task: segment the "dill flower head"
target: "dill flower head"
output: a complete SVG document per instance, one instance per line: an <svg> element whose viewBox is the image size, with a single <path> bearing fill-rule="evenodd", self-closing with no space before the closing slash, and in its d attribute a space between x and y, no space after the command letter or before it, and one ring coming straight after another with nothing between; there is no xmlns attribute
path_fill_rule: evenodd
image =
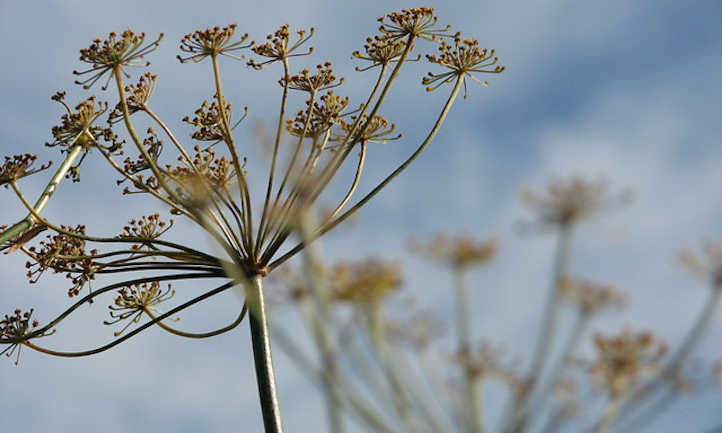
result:
<svg viewBox="0 0 722 433"><path fill-rule="evenodd" d="M251 50L258 55L270 59L260 62L250 59L247 63L247 65L257 70L259 70L276 61L286 61L289 57L305 56L313 53L313 46L303 53L296 53L297 49L310 39L314 33L314 28L310 28L308 31L304 30L296 30L297 39L295 43L290 43L290 39L291 32L288 24L285 24L272 34L268 34L266 38L267 42L263 44L256 45Z"/></svg>
<svg viewBox="0 0 722 433"><path fill-rule="evenodd" d="M438 19L434 14L434 8L421 7L421 8L404 9L399 12L392 12L381 17L377 20L380 24L379 30L386 39L393 40L397 40L408 36L416 38L417 37L431 41L435 41L440 37L445 37L450 36L446 33L450 28L450 26L440 27L435 27Z"/></svg>
<svg viewBox="0 0 722 433"><path fill-rule="evenodd" d="M107 102L100 102L96 100L95 95L79 103L73 111L64 101L63 97L53 98L64 106L67 112L61 116L61 124L54 127L50 130L55 141L46 143L46 146L59 146L67 148L76 143L83 145L87 149L94 145L98 145L98 137L103 137L108 141L114 141L116 136L109 128L100 126L94 125L98 118L106 112L108 107ZM54 96L65 94L59 93Z"/></svg>
<svg viewBox="0 0 722 433"><path fill-rule="evenodd" d="M4 185L7 189L9 183L46 169L51 166L51 161L38 167L33 169L32 167L37 159L37 156L29 153L20 155L6 156L5 155L3 164L0 167L0 185Z"/></svg>
<svg viewBox="0 0 722 433"><path fill-rule="evenodd" d="M299 137L303 136L305 137L316 138L330 130L330 128L338 122L342 111L345 109L349 101L349 97L341 97L334 94L333 90L329 90L326 94L320 97L321 101L313 101L313 105L311 109L299 110L294 119L288 119L286 128L290 134ZM306 103L307 107L312 101L307 99Z"/></svg>
<svg viewBox="0 0 722 433"><path fill-rule="evenodd" d="M498 250L498 244L497 240L492 238L483 241L479 241L467 236L457 236L454 238L448 238L442 234L438 234L427 244L423 244L413 239L410 242L410 248L433 260L443 264L447 264L457 269L464 269L473 266L477 266L486 263L492 259Z"/></svg>
<svg viewBox="0 0 722 433"><path fill-rule="evenodd" d="M382 65L387 65L392 62L396 61L401 57L407 45L401 40L393 40L380 36L368 37L364 46L365 55L358 50L353 52L352 56L359 59L370 61L372 64L364 68L356 67L356 71L364 71Z"/></svg>
<svg viewBox="0 0 722 433"><path fill-rule="evenodd" d="M448 68L447 72L436 74L430 72L422 80L422 84L427 86L426 91L432 91L444 84L463 76L465 90L464 97L467 97L466 76L487 87L488 82L479 80L472 73L490 73L497 74L504 71L505 67L498 64L498 59L495 55L495 50L489 50L485 48L480 48L479 43L476 39L463 39L458 32L454 37L454 45L449 44L445 41L440 42L438 55L426 55L429 62Z"/></svg>
<svg viewBox="0 0 722 433"><path fill-rule="evenodd" d="M174 296L175 292L169 284L165 290L162 289L159 282L155 281L156 282L136 284L120 289L117 296L114 301L114 305L107 307L111 310L109 313L112 319L108 321L104 321L104 325L112 325L130 318L132 319L119 331L114 332L114 336L118 336L134 323L138 323L142 317L143 313L151 312L155 311L158 305L170 299Z"/></svg>
<svg viewBox="0 0 722 433"><path fill-rule="evenodd" d="M234 42L232 40L238 24L233 24L223 27L218 26L204 30L198 30L192 33L187 34L181 39L180 50L189 55L187 57L177 56L177 59L182 63L190 62L197 63L209 56L223 55L238 60L243 60L243 56L232 54L236 51L247 48L253 45L253 41L245 45L242 45L248 37L247 33L242 35L240 39Z"/></svg>
<svg viewBox="0 0 722 433"><path fill-rule="evenodd" d="M612 286L605 285L582 279L566 277L560 281L559 290L560 295L572 302L576 305L582 315L588 316L609 308L620 307L624 305L626 301L626 297Z"/></svg>
<svg viewBox="0 0 722 433"><path fill-rule="evenodd" d="M92 259L98 252L94 249L86 253L86 244L84 240L78 237L70 236L64 233L48 234L38 245L29 247L28 251L32 260L26 263L27 275L30 283L36 283L46 270L50 269L56 272L63 272L73 285L68 289L68 296L73 297L79 294L80 290L93 279L100 265ZM73 227L60 226L64 230L81 235L85 235L85 226L80 225Z"/></svg>
<svg viewBox="0 0 722 433"><path fill-rule="evenodd" d="M666 352L666 346L656 341L653 335L649 332L643 332L635 334L628 331L623 331L616 336L606 337L597 334L593 339L597 354L597 359L591 366L590 373L593 379L610 394L612 399L625 395L638 381L641 377L656 370L660 360Z"/></svg>
<svg viewBox="0 0 722 433"><path fill-rule="evenodd" d="M316 66L316 73L312 75L310 70L304 69L297 75L291 76L287 79L284 77L279 80L279 84L283 86L287 85L291 89L314 93L340 86L346 80L342 77L336 82L337 77L335 76L331 67L333 62L328 61Z"/></svg>
<svg viewBox="0 0 722 433"><path fill-rule="evenodd" d="M349 121L339 117L338 125L343 133L336 134L331 140L343 142L348 144L361 143L378 143L383 144L391 140L396 140L402 137L402 133L391 137L396 128L395 124L390 124L388 120L381 116L376 114L370 118L368 114L364 113L360 118L357 115L351 116Z"/></svg>
<svg viewBox="0 0 722 433"><path fill-rule="evenodd" d="M152 161L157 164L158 160L163 149L163 141L158 139L157 135L152 128L148 128L147 133L149 134L143 141L143 145ZM141 172L150 169L150 164L142 155L133 160L127 156L123 162L123 171L130 176ZM116 182L119 184L123 183L127 179L123 179Z"/></svg>
<svg viewBox="0 0 722 433"><path fill-rule="evenodd" d="M129 29L119 34L111 32L106 40L95 39L89 47L80 50L80 60L92 65L91 69L83 71L72 71L76 75L83 75L90 74L90 77L83 81L74 82L88 89L106 73L116 68L131 67L149 66L149 62L143 60L145 55L155 50L163 37L162 32L156 40L143 47L145 39L145 33L136 33ZM109 82L113 75L111 73L102 88L104 91L107 87Z"/></svg>
<svg viewBox="0 0 722 433"><path fill-rule="evenodd" d="M181 121L199 128L192 134L192 138L199 141L214 141L227 139L226 135L226 131L223 125L223 116L231 117L232 107L225 99L220 104L218 94L215 94L211 103L204 100L201 105L194 113L194 117L186 116ZM231 129L235 128L246 116L247 112L247 107L243 115Z"/></svg>
<svg viewBox="0 0 722 433"><path fill-rule="evenodd" d="M155 89L157 81L157 75L147 72L140 76L139 81L135 84L130 84L125 87L125 91L127 95L127 106L129 114L131 115L137 112L146 110L147 105ZM120 122L123 118L123 113L122 104L120 101L109 115L108 119L108 123L113 124Z"/></svg>
<svg viewBox="0 0 722 433"><path fill-rule="evenodd" d="M521 197L522 203L531 210L537 213L538 223L541 227L553 226L568 227L593 216L602 209L629 201L630 197L629 192L624 192L616 196L609 195L607 183L602 181L590 181L580 177L574 177L567 179L555 179L542 194L526 188L522 190Z"/></svg>
<svg viewBox="0 0 722 433"><path fill-rule="evenodd" d="M185 165L174 167L167 166L167 173L170 178L177 183L182 190L181 195L187 195L188 200L195 200L194 195L204 195L207 191L202 188L202 185L210 186L213 190L223 190L236 182L236 174L231 161L224 156L218 156L211 146L202 150L197 144L194 148L195 154L192 160L192 168L186 161L182 160ZM241 172L241 177L245 174Z"/></svg>
<svg viewBox="0 0 722 433"><path fill-rule="evenodd" d="M173 223L172 219L167 223L160 219L160 214L156 213L142 217L138 219L131 219L127 225L123 227L123 232L117 237L121 238L128 237L145 239L151 241L158 238L168 231L172 227ZM130 249L137 250L142 248L145 244L133 244ZM146 245L150 249L150 244Z"/></svg>
<svg viewBox="0 0 722 433"><path fill-rule="evenodd" d="M680 262L696 276L710 279L715 290L722 290L722 244L714 242L709 242L704 245L703 251L707 260L699 258L695 252L691 250L686 250L680 253Z"/></svg>
<svg viewBox="0 0 722 433"><path fill-rule="evenodd" d="M401 286L402 280L400 266L395 262L376 260L370 260L355 262L343 262L333 267L330 272L329 282L334 298L340 301L348 301L365 308L378 306L390 294Z"/></svg>
<svg viewBox="0 0 722 433"><path fill-rule="evenodd" d="M29 334L33 332L38 328L39 324L37 320L32 319L34 308L24 312L20 309L15 309L11 315L5 315L0 321L0 338L7 339L23 339ZM22 344L22 340L20 342L6 343L7 347L0 351L0 355L6 355L8 358L16 354L15 365L19 365L20 351ZM33 337L36 338L52 335L55 331L47 331Z"/></svg>

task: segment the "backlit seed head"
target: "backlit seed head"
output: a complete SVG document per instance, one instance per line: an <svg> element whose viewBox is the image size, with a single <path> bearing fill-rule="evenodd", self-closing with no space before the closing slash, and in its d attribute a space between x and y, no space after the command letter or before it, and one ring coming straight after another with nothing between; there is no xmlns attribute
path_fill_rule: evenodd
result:
<svg viewBox="0 0 722 433"><path fill-rule="evenodd" d="M314 33L314 28L310 28L309 31L303 30L296 31L297 39L295 43L290 43L291 33L288 24L282 26L272 34L267 35L266 39L266 43L254 46L252 50L255 54L270 59L260 62L250 59L247 63L247 65L257 70L277 61L283 61L291 57L304 56L312 53L314 48L310 47L306 53L296 53L299 47L309 40Z"/></svg>
<svg viewBox="0 0 722 433"><path fill-rule="evenodd" d="M623 331L616 336L606 337L597 334L593 339L597 354L597 359L590 368L590 373L595 382L609 393L612 399L625 395L644 376L654 372L658 369L660 361L666 352L666 346L656 341L654 337L650 332L632 333L628 331Z"/></svg>
<svg viewBox="0 0 722 433"><path fill-rule="evenodd" d="M419 253L443 264L447 264L457 269L466 269L473 266L481 265L488 262L495 256L498 249L498 244L497 240L492 238L482 241L478 241L468 236L457 236L454 238L449 238L442 234L438 234L429 242L424 244L412 239L409 243L410 248Z"/></svg>
<svg viewBox="0 0 722 433"><path fill-rule="evenodd" d="M316 65L316 73L312 75L310 70L306 69L302 70L299 74L291 76L287 79L283 77L279 80L279 84L283 87L287 85L290 89L304 91L314 93L340 86L346 80L342 77L336 82L337 78L333 73L331 61Z"/></svg>
<svg viewBox="0 0 722 433"><path fill-rule="evenodd" d="M445 67L449 71L437 74L429 72L422 80L422 84L427 86L427 91L432 91L444 84L460 79L464 79L465 99L467 95L466 76L486 87L488 82L479 80L472 73L489 73L496 74L504 71L505 67L498 64L498 59L495 55L495 51L479 47L479 42L475 39L463 39L458 32L454 37L454 44L449 44L445 41L440 42L438 55L426 55L429 62Z"/></svg>
<svg viewBox="0 0 722 433"><path fill-rule="evenodd" d="M390 294L399 288L402 282L401 271L399 264L395 262L375 260L368 260L357 262L344 262L337 265L332 268L329 275L329 284L336 300L352 302L365 308L372 308L380 304Z"/></svg>
<svg viewBox="0 0 722 433"><path fill-rule="evenodd" d="M243 56L235 54L235 52L252 46L254 42L252 41L244 45L248 37L247 33L242 35L238 41L232 41L238 24L232 24L224 27L216 26L216 27L203 30L198 30L192 33L187 34L182 38L180 46L181 51L188 54L185 58L178 54L177 59L182 63L190 62L197 63L209 56L223 55L238 60L243 60Z"/></svg>
<svg viewBox="0 0 722 433"><path fill-rule="evenodd" d="M38 167L32 168L38 156L28 153L20 155L6 156L5 155L3 164L0 167L0 184L7 188L9 183L46 169L51 166L51 161Z"/></svg>
<svg viewBox="0 0 722 433"><path fill-rule="evenodd" d="M76 84L83 85L83 88L88 89L106 73L116 68L131 67L149 66L149 62L143 60L144 56L155 50L158 46L163 37L162 32L156 40L143 47L145 39L145 33L136 33L131 30L126 30L119 35L112 31L106 40L95 39L89 47L80 50L80 60L92 65L91 69L83 71L72 71L76 75L83 75L90 74L89 78L83 81L76 81ZM105 90L113 74L111 73L101 89Z"/></svg>
<svg viewBox="0 0 722 433"><path fill-rule="evenodd" d="M438 20L434 13L434 8L421 7L421 8L404 9L399 12L395 12L384 15L377 20L380 24L379 30L385 39L396 40L407 37L421 38L431 41L436 41L441 37L446 37L451 36L447 33L451 26L435 27Z"/></svg>

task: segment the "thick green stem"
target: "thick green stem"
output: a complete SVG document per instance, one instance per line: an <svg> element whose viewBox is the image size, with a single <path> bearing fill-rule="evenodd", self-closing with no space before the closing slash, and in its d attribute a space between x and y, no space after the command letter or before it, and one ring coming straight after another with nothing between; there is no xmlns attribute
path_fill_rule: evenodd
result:
<svg viewBox="0 0 722 433"><path fill-rule="evenodd" d="M33 208L36 214L40 214L44 209L52 195L65 177L75 161L81 154L83 150L83 145L77 144L70 148L64 161L58 168ZM0 246L15 240L29 229L35 223L39 221L30 213L27 217L12 226L0 234Z"/></svg>
<svg viewBox="0 0 722 433"><path fill-rule="evenodd" d="M276 388L275 376L272 359L270 338L263 289L262 277L259 275L250 278L249 283L245 285L246 302L250 312L249 317L251 337L261 409L266 433L282 433L283 429Z"/></svg>

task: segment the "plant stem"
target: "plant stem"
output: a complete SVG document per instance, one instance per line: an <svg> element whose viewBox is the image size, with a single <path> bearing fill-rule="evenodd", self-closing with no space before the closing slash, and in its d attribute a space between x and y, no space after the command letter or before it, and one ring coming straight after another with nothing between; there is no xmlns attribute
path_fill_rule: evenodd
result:
<svg viewBox="0 0 722 433"><path fill-rule="evenodd" d="M596 430L596 433L608 433L611 425L616 418L619 410L622 399L618 397L611 400L606 407L603 415Z"/></svg>
<svg viewBox="0 0 722 433"><path fill-rule="evenodd" d="M536 344L531 367L526 386L517 399L511 414L512 422L507 433L518 433L523 431L528 419L528 409L529 401L541 376L554 341L557 321L559 302L558 295L560 282L566 276L570 252L572 228L568 225L562 225L559 229L559 235L551 285L549 289L546 305L541 326L541 332Z"/></svg>
<svg viewBox="0 0 722 433"><path fill-rule="evenodd" d="M252 344L261 409L266 433L283 433L280 409L276 390L275 375L273 366L269 331L264 298L262 278L259 274L250 278L249 283L245 285L246 302L250 311L249 318Z"/></svg>
<svg viewBox="0 0 722 433"><path fill-rule="evenodd" d="M474 372L472 352L469 305L469 298L468 289L466 283L466 271L462 268L458 268L453 271L453 276L456 295L455 302L458 352L463 361L465 380L464 388L465 388L467 403L467 430L471 433L483 433L483 428L480 396L480 383L479 378Z"/></svg>
<svg viewBox="0 0 722 433"><path fill-rule="evenodd" d="M74 162L82 152L84 146L77 144L70 148L64 161L58 168L33 208L37 214L41 213L59 184L60 184ZM36 218L30 213L28 216L0 234L0 247L7 242L11 242L15 240L24 233L36 222Z"/></svg>

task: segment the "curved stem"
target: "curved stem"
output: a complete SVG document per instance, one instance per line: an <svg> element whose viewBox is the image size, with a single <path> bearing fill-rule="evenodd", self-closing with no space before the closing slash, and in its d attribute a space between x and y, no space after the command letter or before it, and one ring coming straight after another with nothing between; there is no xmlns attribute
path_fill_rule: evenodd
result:
<svg viewBox="0 0 722 433"><path fill-rule="evenodd" d="M361 146L361 150L359 156L359 161L355 175L352 183L346 195L339 205L337 206L328 218L330 220L334 218L348 202L351 198L357 187L358 186L363 169L366 155L367 143L362 141Z"/></svg>
<svg viewBox="0 0 722 433"><path fill-rule="evenodd" d="M22 341L22 344L35 350L50 355L64 357L80 357L87 356L103 352L117 345L139 333L151 326L169 317L174 314L187 308L197 303L224 291L234 286L235 282L229 282L219 287L209 291L181 305L174 308L152 320L142 325L130 332L112 342L98 348L85 351L75 352L65 352L48 349L41 347L27 341Z"/></svg>
<svg viewBox="0 0 722 433"><path fill-rule="evenodd" d="M250 313L249 319L254 359L261 409L266 433L282 433L283 429L276 388L275 375L272 358L269 330L261 276L257 275L250 278L248 283L244 285L246 300Z"/></svg>
<svg viewBox="0 0 722 433"><path fill-rule="evenodd" d="M193 333L177 330L165 324L161 321L157 321L157 325L169 333L186 338L201 339L207 338L222 334L231 330L238 326L242 321L246 314L247 310L245 303L244 303L243 307L237 318L230 324L222 328L216 330L203 333ZM156 317L147 307L143 311L154 321Z"/></svg>
<svg viewBox="0 0 722 433"><path fill-rule="evenodd" d="M596 430L596 433L605 433L609 432L610 427L617 415L620 407L621 398L615 398L610 401L605 409L601 419Z"/></svg>
<svg viewBox="0 0 722 433"><path fill-rule="evenodd" d="M96 290L83 297L47 324L27 334L22 338L0 338L0 344L11 344L20 343L26 340L42 335L61 322L75 310L85 303L102 294L115 289L132 285L158 281L168 281L188 279L213 278L226 277L221 273L186 273L182 274L177 274L161 276L139 278L115 283Z"/></svg>

